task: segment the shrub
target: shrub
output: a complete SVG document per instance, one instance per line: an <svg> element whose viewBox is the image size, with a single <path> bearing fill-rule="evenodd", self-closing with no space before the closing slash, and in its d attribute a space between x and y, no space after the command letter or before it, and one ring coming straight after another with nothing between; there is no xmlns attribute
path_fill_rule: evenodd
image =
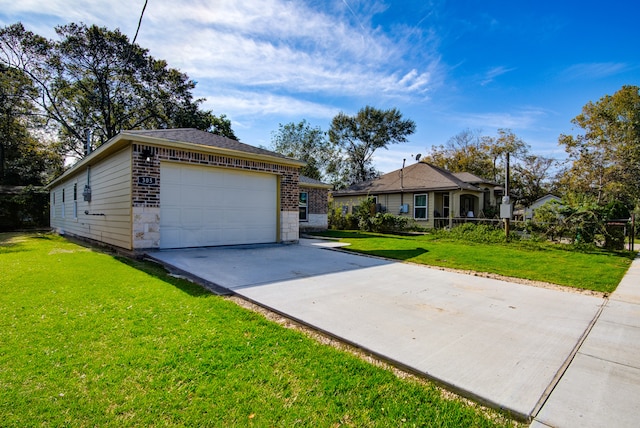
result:
<svg viewBox="0 0 640 428"><path fill-rule="evenodd" d="M438 238L443 238L460 240L472 242L485 243L503 243L507 241L504 230L490 225L466 223L448 230L444 229L437 230L435 233ZM518 235L514 234L511 234L509 240L515 240L519 239Z"/></svg>
<svg viewBox="0 0 640 428"><path fill-rule="evenodd" d="M330 207L328 218L330 228L337 230L356 230L385 233L399 232L407 229L409 224L409 219L404 217L398 216L388 213L376 213L376 207L375 200L370 197L363 201L356 207L354 207L354 213L347 214L343 214L342 207Z"/></svg>
<svg viewBox="0 0 640 428"><path fill-rule="evenodd" d="M405 231L407 228L409 223L409 219L405 217L399 216L394 215L389 213L377 213L376 215L370 218L370 224L373 232L388 233Z"/></svg>

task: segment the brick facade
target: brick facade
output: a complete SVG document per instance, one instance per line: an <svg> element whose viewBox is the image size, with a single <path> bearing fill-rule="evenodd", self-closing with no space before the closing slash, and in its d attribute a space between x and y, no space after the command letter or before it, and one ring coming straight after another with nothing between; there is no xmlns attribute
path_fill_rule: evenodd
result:
<svg viewBox="0 0 640 428"><path fill-rule="evenodd" d="M160 163L164 160L176 161L194 165L233 168L249 171L273 173L280 176L280 211L298 211L299 185L299 169L295 167L218 155L205 154L192 151L180 150L137 144L133 144L132 193L132 203L134 207L160 207ZM155 184L143 184L139 182L141 177L155 178ZM146 162L146 157L142 156L143 151L148 151L150 161Z"/></svg>
<svg viewBox="0 0 640 428"><path fill-rule="evenodd" d="M206 154L188 150L182 150L135 143L132 147L132 204L134 217L133 222L133 248L157 248L159 244L160 204L160 184L162 178L160 174L160 165L162 161L174 161L193 165L232 168L250 171L271 173L279 176L280 216L280 240L286 242L298 240L299 171L297 167L220 155Z"/></svg>
<svg viewBox="0 0 640 428"><path fill-rule="evenodd" d="M300 186L300 192L307 192L308 196L307 201L307 221L300 221L300 231L324 230L328 228L328 188L306 187L302 183Z"/></svg>
<svg viewBox="0 0 640 428"><path fill-rule="evenodd" d="M301 186L301 191L308 192L308 210L309 214L328 214L328 194L329 190L325 188L305 188Z"/></svg>

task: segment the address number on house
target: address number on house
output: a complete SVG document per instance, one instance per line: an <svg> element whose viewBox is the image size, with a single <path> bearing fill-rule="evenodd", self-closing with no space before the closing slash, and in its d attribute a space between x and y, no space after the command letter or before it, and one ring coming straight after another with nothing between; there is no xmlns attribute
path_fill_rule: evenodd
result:
<svg viewBox="0 0 640 428"><path fill-rule="evenodd" d="M143 185L151 185L156 184L156 178L154 177L145 176L141 176L139 177L138 178L138 184Z"/></svg>

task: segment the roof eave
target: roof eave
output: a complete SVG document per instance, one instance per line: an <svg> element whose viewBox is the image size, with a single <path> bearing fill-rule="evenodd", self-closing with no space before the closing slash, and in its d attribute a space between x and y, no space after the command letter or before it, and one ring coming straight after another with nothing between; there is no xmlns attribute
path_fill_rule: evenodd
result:
<svg viewBox="0 0 640 428"><path fill-rule="evenodd" d="M225 155L249 159L255 159L277 164L301 167L306 165L306 162L291 158L284 158L262 154L252 153L243 151L187 142L183 142L161 138L129 133L125 131L118 134L127 137L133 143L143 143L159 145L184 149L193 149L194 146L203 151L208 153Z"/></svg>
<svg viewBox="0 0 640 428"><path fill-rule="evenodd" d="M305 162L290 158L283 158L261 154L257 154L230 149L216 147L192 143L180 142L159 138L127 133L126 131L120 133L100 146L87 156L77 162L68 170L45 186L46 189L50 189L62 180L77 173L84 166L89 166L131 143L138 143L149 144L172 148L191 150L195 148L199 151L203 151L209 154L214 154L230 156L246 159L262 161L282 165L298 167L306 166Z"/></svg>
<svg viewBox="0 0 640 428"><path fill-rule="evenodd" d="M311 188L328 189L332 189L334 185L322 183L307 183L300 181L299 183L299 187L304 188Z"/></svg>

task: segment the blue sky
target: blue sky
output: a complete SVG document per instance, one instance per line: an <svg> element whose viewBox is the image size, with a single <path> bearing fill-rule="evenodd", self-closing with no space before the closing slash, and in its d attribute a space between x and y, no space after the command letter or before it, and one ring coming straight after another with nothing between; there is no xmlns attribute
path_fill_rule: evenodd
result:
<svg viewBox="0 0 640 428"><path fill-rule="evenodd" d="M465 129L479 130L485 135L496 135L498 128L509 128L531 146L534 153L564 160L564 152L557 144L558 135L578 132L570 122L587 102L615 92L625 84L640 85L640 5L635 1L534 1L411 0L381 1L333 0L149 0L137 41L155 57L165 60L197 81L196 95L207 99L205 107L230 118L236 135L245 143L268 147L277 125L304 120L327 131L332 118L341 111L352 115L367 104L382 109L395 107L418 125L409 142L377 152L373 162L384 173L401 167L403 159L419 153L423 154ZM54 26L71 22L81 22L120 29L132 39L145 0L0 0L0 26L21 21L30 31L55 39Z"/></svg>

